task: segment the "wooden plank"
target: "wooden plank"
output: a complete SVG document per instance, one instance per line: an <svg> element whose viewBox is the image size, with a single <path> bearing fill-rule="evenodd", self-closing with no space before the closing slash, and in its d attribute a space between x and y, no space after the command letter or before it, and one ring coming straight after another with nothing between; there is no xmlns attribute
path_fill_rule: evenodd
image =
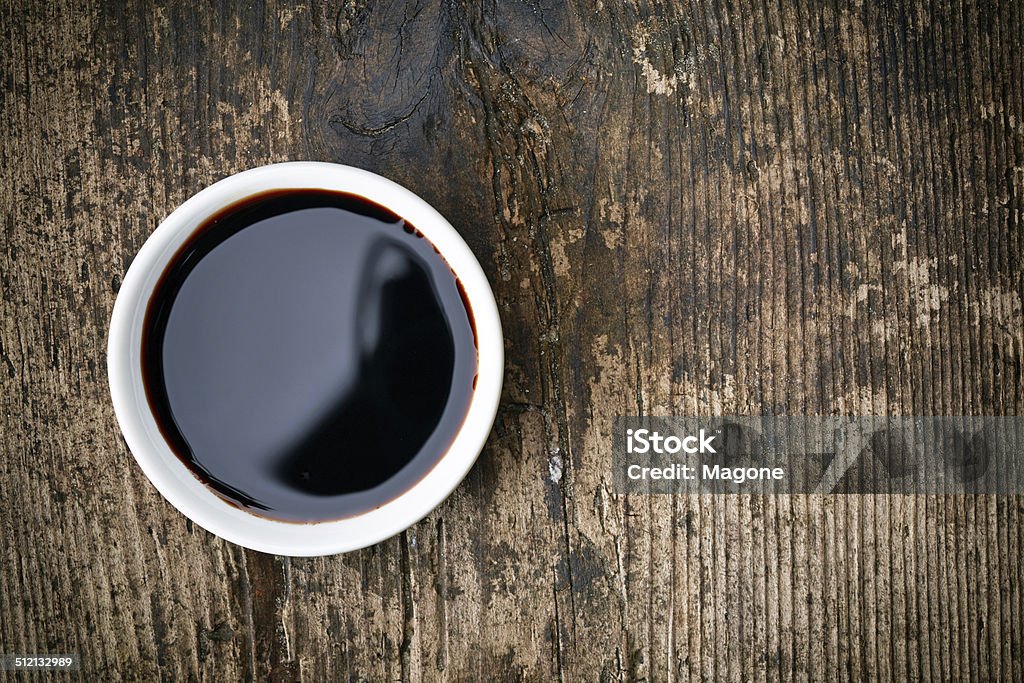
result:
<svg viewBox="0 0 1024 683"><path fill-rule="evenodd" d="M0 1L0 203L4 238L0 258L0 651L79 651L85 680L749 680L1024 679L1021 497L891 496L704 497L616 495L611 488L611 420L629 414L1020 414L1024 410L1021 218L1024 207L1024 10L1018 2L590 2L226 3L201 8L152 0L41 3ZM418 192L451 220L475 251L494 287L504 321L508 364L504 399L489 445L465 483L431 516L396 538L342 557L288 560L242 550L195 527L163 501L137 468L121 438L108 400L104 354L109 314L126 265L161 218L201 187L243 168L288 159L338 160L384 174Z"/></svg>

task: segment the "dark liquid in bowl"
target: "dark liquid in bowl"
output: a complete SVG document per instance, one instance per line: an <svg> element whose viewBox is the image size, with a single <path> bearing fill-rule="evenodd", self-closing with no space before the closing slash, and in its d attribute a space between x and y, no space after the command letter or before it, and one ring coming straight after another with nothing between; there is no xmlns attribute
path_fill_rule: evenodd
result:
<svg viewBox="0 0 1024 683"><path fill-rule="evenodd" d="M473 318L459 281L432 244L399 215L356 195L318 190L282 190L260 194L228 207L201 225L170 261L152 295L144 321L142 368L147 399L158 425L174 452L200 480L228 501L261 516L286 521L309 522L338 519L365 512L393 499L419 481L447 451L467 414L478 366Z"/></svg>

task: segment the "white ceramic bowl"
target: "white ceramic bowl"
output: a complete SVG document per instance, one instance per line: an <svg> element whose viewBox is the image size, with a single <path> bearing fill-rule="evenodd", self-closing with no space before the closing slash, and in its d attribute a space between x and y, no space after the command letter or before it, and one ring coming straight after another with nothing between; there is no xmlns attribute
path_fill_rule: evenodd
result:
<svg viewBox="0 0 1024 683"><path fill-rule="evenodd" d="M344 165L310 162L290 162L260 167L233 175L197 193L168 216L155 230L137 254L122 282L113 310L108 341L108 372L113 406L128 445L145 474L165 498L192 521L226 540L263 552L295 556L310 556L340 553L372 545L413 525L441 503L467 474L485 443L498 408L503 374L503 343L499 317L491 288L471 250L444 217L411 191L376 174ZM466 417L450 448L429 473L398 497L369 512L336 521L313 523L290 523L260 517L230 505L209 489L177 458L163 438L148 405L142 381L141 344L143 320L148 301L159 276L181 245L207 217L229 204L269 189L314 188L354 193L386 207L410 221L441 252L462 283L474 315L478 344L478 378Z"/></svg>

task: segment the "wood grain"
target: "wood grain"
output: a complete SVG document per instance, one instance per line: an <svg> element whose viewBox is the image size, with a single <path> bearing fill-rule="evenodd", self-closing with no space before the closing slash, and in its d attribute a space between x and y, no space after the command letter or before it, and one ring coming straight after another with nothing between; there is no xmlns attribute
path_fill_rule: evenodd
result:
<svg viewBox="0 0 1024 683"><path fill-rule="evenodd" d="M0 0L0 206L2 213L0 363L0 652L80 652L83 680L655 681L740 680L1024 680L1023 503L1020 496L621 496L611 492L611 419L629 414L1023 414L1022 225L1024 186L1024 4L1012 2L729 0L718 2L507 1L206 3ZM508 365L504 398L488 447L466 481L427 519L387 542L346 556L293 560L246 551L196 528L163 500L138 469L120 436L108 397L104 356L109 315L123 273L148 234L181 201L218 178L266 162L302 159L344 162L387 175L428 199L461 231L491 278L503 317Z"/></svg>

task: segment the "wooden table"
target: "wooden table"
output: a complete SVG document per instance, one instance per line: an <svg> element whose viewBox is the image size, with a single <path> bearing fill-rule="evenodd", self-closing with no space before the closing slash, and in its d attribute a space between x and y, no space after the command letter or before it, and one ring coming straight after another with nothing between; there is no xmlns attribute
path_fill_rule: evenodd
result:
<svg viewBox="0 0 1024 683"><path fill-rule="evenodd" d="M548 0L408 3L254 1L232 4L3 0L0 9L0 204L2 211L0 366L0 652L80 652L82 680L580 680L1021 680L1024 674L1023 502L1016 496L621 496L611 489L611 420L630 414L1021 414L1024 168L1024 7L1020 3L856 2L577 3ZM193 526L150 486L121 439L108 396L104 353L109 316L123 273L149 233L181 201L218 178L266 162L304 159L338 161L382 173L424 196L457 227L479 258L496 292L505 327L507 367L504 399L487 448L466 481L427 520L361 553L292 560L246 551Z"/></svg>

